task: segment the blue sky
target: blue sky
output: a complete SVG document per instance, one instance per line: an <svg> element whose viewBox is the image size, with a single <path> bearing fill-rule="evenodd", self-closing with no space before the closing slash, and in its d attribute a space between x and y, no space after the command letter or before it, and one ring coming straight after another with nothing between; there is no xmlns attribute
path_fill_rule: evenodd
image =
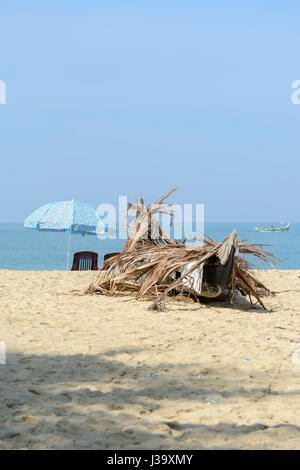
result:
<svg viewBox="0 0 300 470"><path fill-rule="evenodd" d="M141 1L67 0L38 1L2 0L0 8L0 79L5 81L7 88L7 104L0 106L0 156L1 160L0 221L23 221L34 209L47 202L74 198L97 205L102 202L115 203L119 194L142 194L149 202L177 185L181 189L171 197L170 202L205 203L206 221L300 221L298 186L300 167L300 106L291 103L292 82L300 78L299 55L300 34L299 23L300 4L296 1L284 2L219 2L148 0Z"/></svg>

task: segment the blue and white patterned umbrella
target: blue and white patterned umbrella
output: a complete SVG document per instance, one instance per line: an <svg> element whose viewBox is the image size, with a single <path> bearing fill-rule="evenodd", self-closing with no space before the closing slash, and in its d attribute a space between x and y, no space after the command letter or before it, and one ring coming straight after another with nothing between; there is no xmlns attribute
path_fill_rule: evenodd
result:
<svg viewBox="0 0 300 470"><path fill-rule="evenodd" d="M98 233L107 231L107 225L105 224L104 217L99 216L92 205L72 200L74 201L63 201L50 203L42 206L31 214L24 222L24 227L44 231L70 231L73 233L96 235L98 226Z"/></svg>
<svg viewBox="0 0 300 470"><path fill-rule="evenodd" d="M68 232L71 236L71 233L75 233L83 235L89 235L104 234L108 229L105 216L100 216L92 206L88 204L72 200L73 201L62 201L50 203L42 206L36 210L25 220L24 225L25 228L34 229L41 231ZM69 264L69 258L70 236L69 238L67 268Z"/></svg>

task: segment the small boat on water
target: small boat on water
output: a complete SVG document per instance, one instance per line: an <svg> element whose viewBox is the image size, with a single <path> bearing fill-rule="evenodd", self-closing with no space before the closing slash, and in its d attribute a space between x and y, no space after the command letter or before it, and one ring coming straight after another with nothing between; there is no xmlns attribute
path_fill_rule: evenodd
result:
<svg viewBox="0 0 300 470"><path fill-rule="evenodd" d="M256 226L255 229L258 232L285 232L289 230L290 226L290 224L284 225L281 221L280 226L276 227L275 228L272 224L270 227L264 227Z"/></svg>

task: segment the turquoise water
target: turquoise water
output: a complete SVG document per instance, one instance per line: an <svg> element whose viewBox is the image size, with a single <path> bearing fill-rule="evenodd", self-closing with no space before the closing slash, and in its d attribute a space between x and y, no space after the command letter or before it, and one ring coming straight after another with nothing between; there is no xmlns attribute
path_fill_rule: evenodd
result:
<svg viewBox="0 0 300 470"><path fill-rule="evenodd" d="M27 270L65 270L68 237L67 233L50 233L24 229L22 224L0 224L0 269ZM266 249L271 251L283 261L279 269L300 269L300 223L291 224L290 232L278 233L259 233L254 231L255 223L205 223L205 233L217 242L221 240L231 232L233 228L237 229L239 239L247 239L251 243L262 243L273 244ZM125 240L100 240L96 237L89 236L71 235L70 264L72 263L73 255L76 251L94 251L98 253L100 263L105 253L121 251ZM267 269L268 266L261 264L261 268Z"/></svg>

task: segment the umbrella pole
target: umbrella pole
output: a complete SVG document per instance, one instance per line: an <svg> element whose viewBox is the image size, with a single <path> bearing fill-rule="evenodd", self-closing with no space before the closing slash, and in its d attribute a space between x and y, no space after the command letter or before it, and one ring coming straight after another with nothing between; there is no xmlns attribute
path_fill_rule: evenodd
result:
<svg viewBox="0 0 300 470"><path fill-rule="evenodd" d="M70 251L71 235L71 227L69 230L68 242L67 253L67 262L66 269L68 272L69 268L69 261Z"/></svg>

